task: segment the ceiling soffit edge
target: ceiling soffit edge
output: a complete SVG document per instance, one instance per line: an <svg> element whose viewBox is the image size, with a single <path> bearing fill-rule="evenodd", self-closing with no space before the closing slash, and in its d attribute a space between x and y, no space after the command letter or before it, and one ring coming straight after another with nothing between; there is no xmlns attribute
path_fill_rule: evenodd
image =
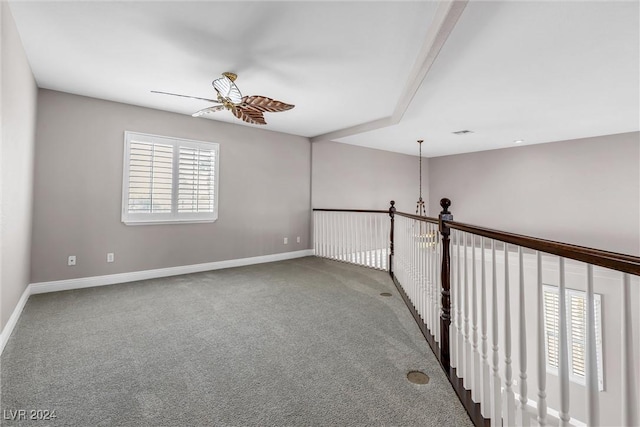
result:
<svg viewBox="0 0 640 427"><path fill-rule="evenodd" d="M401 120L437 57L441 49L457 23L469 0L448 0L440 3L426 35L425 40L402 92L397 102L392 116L387 117L319 135L310 138L311 142L327 141L370 131L398 124Z"/></svg>

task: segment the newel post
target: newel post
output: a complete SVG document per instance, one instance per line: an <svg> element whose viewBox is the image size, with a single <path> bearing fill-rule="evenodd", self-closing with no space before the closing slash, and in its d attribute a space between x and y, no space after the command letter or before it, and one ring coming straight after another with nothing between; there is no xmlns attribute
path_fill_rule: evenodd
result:
<svg viewBox="0 0 640 427"><path fill-rule="evenodd" d="M393 275L392 263L394 254L394 217L396 210L395 206L395 201L391 200L390 203L389 213L390 219L390 250L388 260L388 267L390 275L394 276Z"/></svg>
<svg viewBox="0 0 640 427"><path fill-rule="evenodd" d="M450 352L449 333L451 320L450 309L450 285L451 281L450 262L450 228L444 221L453 221L453 216L448 210L451 204L450 199L444 198L440 200L440 204L443 209L439 216L439 230L442 236L442 257L441 280L442 287L441 298L442 308L440 318L440 335L440 358L445 372L449 373L450 369Z"/></svg>

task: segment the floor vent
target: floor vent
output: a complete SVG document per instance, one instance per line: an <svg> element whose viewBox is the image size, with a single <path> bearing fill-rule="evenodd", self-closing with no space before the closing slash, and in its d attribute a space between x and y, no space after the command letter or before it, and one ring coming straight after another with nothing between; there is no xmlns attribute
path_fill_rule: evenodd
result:
<svg viewBox="0 0 640 427"><path fill-rule="evenodd" d="M423 385L421 384L427 384L429 381L429 377L425 374L423 372L417 371L411 371L407 374L407 378L411 383Z"/></svg>

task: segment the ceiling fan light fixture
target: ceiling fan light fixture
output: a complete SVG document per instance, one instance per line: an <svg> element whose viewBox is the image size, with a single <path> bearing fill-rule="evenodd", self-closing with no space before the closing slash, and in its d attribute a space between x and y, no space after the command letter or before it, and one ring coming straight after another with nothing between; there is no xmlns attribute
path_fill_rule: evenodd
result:
<svg viewBox="0 0 640 427"><path fill-rule="evenodd" d="M237 74L230 72L226 72L222 73L222 75L228 78L233 82L237 79Z"/></svg>
<svg viewBox="0 0 640 427"><path fill-rule="evenodd" d="M288 104L274 99L259 95L247 96L243 96L234 82L237 78L237 74L230 72L224 72L220 78L213 80L212 84L217 94L217 100L210 99L159 91L150 91L156 93L194 99L211 102L217 105L200 110L192 114L193 117L201 117L209 113L224 110L229 110L237 118L251 124L262 125L267 125L263 115L266 112L272 113L285 111L294 108L294 104Z"/></svg>

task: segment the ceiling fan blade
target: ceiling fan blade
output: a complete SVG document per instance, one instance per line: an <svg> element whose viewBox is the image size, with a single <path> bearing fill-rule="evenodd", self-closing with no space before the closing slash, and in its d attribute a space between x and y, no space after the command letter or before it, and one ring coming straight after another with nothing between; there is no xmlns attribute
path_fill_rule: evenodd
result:
<svg viewBox="0 0 640 427"><path fill-rule="evenodd" d="M172 93L157 91L152 91L150 92L155 93L169 95L181 97L194 99L206 101L215 103L219 103L219 101L217 100L210 99L198 97L184 95Z"/></svg>
<svg viewBox="0 0 640 427"><path fill-rule="evenodd" d="M228 99L231 103L236 104L240 104L242 101L242 95L240 91L233 81L226 76L220 78L213 81L212 84L217 92L224 98Z"/></svg>
<svg viewBox="0 0 640 427"><path fill-rule="evenodd" d="M192 114L192 117L200 117L206 114L222 110L224 109L224 105L218 105L210 107L198 111Z"/></svg>
<svg viewBox="0 0 640 427"><path fill-rule="evenodd" d="M233 114L238 118L248 123L263 125L267 125L265 120L262 112L251 108L250 106L237 106L232 109Z"/></svg>
<svg viewBox="0 0 640 427"><path fill-rule="evenodd" d="M295 107L294 105L275 100L267 97L261 96L247 96L243 98L244 104L250 105L254 109L265 112L279 112L289 110Z"/></svg>

